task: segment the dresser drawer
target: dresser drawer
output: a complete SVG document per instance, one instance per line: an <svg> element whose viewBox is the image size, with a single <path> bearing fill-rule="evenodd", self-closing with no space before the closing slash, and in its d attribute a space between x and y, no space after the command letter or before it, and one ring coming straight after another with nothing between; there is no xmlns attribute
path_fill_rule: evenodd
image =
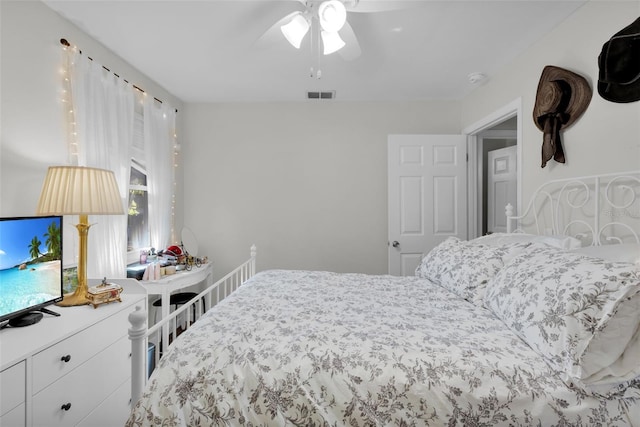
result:
<svg viewBox="0 0 640 427"><path fill-rule="evenodd" d="M113 343L126 333L129 327L128 314L133 310L129 308L120 311L109 317L104 319L88 329L83 330L44 350L34 355L33 360L33 392L36 393L71 371ZM87 310L94 310L88 307Z"/></svg>
<svg viewBox="0 0 640 427"><path fill-rule="evenodd" d="M0 415L3 415L25 402L26 394L26 388L25 383L26 377L26 373L25 369L26 363L23 361L0 372Z"/></svg>
<svg viewBox="0 0 640 427"><path fill-rule="evenodd" d="M132 408L131 399L131 380L129 378L113 393L82 421L77 427L103 427L124 426L128 418Z"/></svg>
<svg viewBox="0 0 640 427"><path fill-rule="evenodd" d="M46 388L33 396L33 425L50 427L75 425L93 410L124 382L130 377L130 340L125 336L109 347ZM68 405L67 409L63 409L63 405Z"/></svg>
<svg viewBox="0 0 640 427"><path fill-rule="evenodd" d="M0 418L0 426L5 427L22 427L26 426L26 420L25 403L22 403L7 413L3 414Z"/></svg>

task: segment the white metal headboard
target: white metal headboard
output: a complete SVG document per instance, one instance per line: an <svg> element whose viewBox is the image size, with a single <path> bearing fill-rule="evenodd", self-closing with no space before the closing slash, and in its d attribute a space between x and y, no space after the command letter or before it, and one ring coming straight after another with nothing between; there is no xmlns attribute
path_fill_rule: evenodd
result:
<svg viewBox="0 0 640 427"><path fill-rule="evenodd" d="M568 235L581 239L583 246L619 243L640 243L640 171L598 175L549 181L538 188L534 193L523 215L515 216L511 205L506 205L507 232L524 232L548 235Z"/></svg>

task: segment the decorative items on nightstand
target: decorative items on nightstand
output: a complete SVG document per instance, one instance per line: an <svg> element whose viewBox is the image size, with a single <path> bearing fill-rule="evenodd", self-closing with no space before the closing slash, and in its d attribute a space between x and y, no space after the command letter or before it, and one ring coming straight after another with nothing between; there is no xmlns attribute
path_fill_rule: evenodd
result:
<svg viewBox="0 0 640 427"><path fill-rule="evenodd" d="M123 289L120 285L112 283L108 283L106 277L105 277L99 285L88 288L87 297L89 302L95 309L98 305L116 301L121 302L120 295Z"/></svg>

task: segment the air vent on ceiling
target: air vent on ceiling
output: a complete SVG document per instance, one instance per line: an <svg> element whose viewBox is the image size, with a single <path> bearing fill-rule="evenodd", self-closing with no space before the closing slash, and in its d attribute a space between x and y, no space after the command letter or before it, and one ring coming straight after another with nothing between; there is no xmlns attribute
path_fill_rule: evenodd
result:
<svg viewBox="0 0 640 427"><path fill-rule="evenodd" d="M335 91L308 91L307 94L307 98L310 99L318 99L325 100L334 99L335 97Z"/></svg>

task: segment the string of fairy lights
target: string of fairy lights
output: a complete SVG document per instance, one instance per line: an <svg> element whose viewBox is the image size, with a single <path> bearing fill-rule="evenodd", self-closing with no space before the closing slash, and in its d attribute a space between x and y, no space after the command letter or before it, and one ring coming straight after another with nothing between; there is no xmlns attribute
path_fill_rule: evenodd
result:
<svg viewBox="0 0 640 427"><path fill-rule="evenodd" d="M173 188L171 194L171 241L177 244L180 240L177 238L175 228L175 213L177 188L176 171L178 170L180 162L179 161L179 156L181 147L178 142L176 126L176 122L177 121L173 120L173 126L174 128L172 133L173 137L173 160L172 176Z"/></svg>
<svg viewBox="0 0 640 427"><path fill-rule="evenodd" d="M76 46L72 46L65 38L60 40L63 51L63 57L61 73L62 77L61 101L65 111L68 140L69 165L78 166L79 162L79 150L77 127L72 94L71 71L75 64L74 59L78 53L82 53ZM180 163L180 152L181 148L178 139L175 116L173 116L171 133L172 137L172 184L170 215L170 241L175 244L179 243L175 228L176 218L176 213L177 173ZM135 85L131 85L142 95L140 102L144 102L143 99L148 96L145 91ZM112 71L103 66L106 71L110 72ZM116 77L120 78L118 74L113 73ZM154 98L158 102L163 102Z"/></svg>
<svg viewBox="0 0 640 427"><path fill-rule="evenodd" d="M76 48L64 44L61 40L63 51L63 66L61 70L62 80L62 105L65 110L68 139L68 146L69 164L77 167L79 154L78 148L76 122L72 99L71 81L70 77L71 69L74 64L73 59Z"/></svg>

